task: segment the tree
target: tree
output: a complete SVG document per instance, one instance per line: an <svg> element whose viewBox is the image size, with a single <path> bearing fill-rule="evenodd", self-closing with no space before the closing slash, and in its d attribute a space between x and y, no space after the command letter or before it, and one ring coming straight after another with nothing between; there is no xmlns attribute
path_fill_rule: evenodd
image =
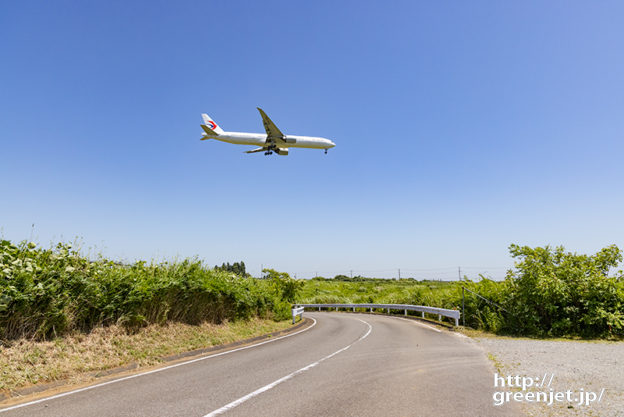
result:
<svg viewBox="0 0 624 417"><path fill-rule="evenodd" d="M239 262L235 262L234 264L230 265L230 263L223 263L221 267L215 265L214 269L227 272L231 272L238 275L243 277L247 277L251 275L246 272L246 268L245 265L243 261Z"/></svg>
<svg viewBox="0 0 624 417"><path fill-rule="evenodd" d="M303 286L303 282L291 278L289 274L285 272L279 272L272 269L263 269L262 273L265 273L265 278L271 281L275 294L278 297L289 302L294 303L299 291Z"/></svg>
<svg viewBox="0 0 624 417"><path fill-rule="evenodd" d="M509 293L508 297L513 316L509 324L522 333L545 335L568 335L573 334L590 337L613 335L624 335L624 285L622 271L617 272L612 276L608 275L622 260L622 253L617 246L611 245L592 255L586 255L567 252L561 245L553 249L549 246L533 248L512 244L509 249L512 256L518 260L515 265L515 271L509 271L507 275Z"/></svg>

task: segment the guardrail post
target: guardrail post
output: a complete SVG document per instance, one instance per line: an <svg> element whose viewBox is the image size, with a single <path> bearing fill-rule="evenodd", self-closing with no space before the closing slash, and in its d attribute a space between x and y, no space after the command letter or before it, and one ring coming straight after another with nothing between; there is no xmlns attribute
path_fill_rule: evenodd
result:
<svg viewBox="0 0 624 417"><path fill-rule="evenodd" d="M318 311L321 311L321 307L318 307Z"/></svg>
<svg viewBox="0 0 624 417"><path fill-rule="evenodd" d="M456 327L460 324L457 323L459 322L458 318L455 318L455 325Z"/></svg>
<svg viewBox="0 0 624 417"><path fill-rule="evenodd" d="M404 310L404 315L407 316L407 309Z"/></svg>
<svg viewBox="0 0 624 417"><path fill-rule="evenodd" d="M338 307L337 308L336 306L335 311L338 311Z"/></svg>
<svg viewBox="0 0 624 417"><path fill-rule="evenodd" d="M387 308L387 314L390 314L390 310L391 309Z"/></svg>
<svg viewBox="0 0 624 417"><path fill-rule="evenodd" d="M424 319L425 317L425 313L423 310L421 313L422 318Z"/></svg>
<svg viewBox="0 0 624 417"><path fill-rule="evenodd" d="M353 307L353 312L355 312L355 307Z"/></svg>
<svg viewBox="0 0 624 417"><path fill-rule="evenodd" d="M370 311L371 314L373 312L373 308L371 306Z"/></svg>
<svg viewBox="0 0 624 417"><path fill-rule="evenodd" d="M442 316L441 315L437 316L439 317L438 321L442 321Z"/></svg>

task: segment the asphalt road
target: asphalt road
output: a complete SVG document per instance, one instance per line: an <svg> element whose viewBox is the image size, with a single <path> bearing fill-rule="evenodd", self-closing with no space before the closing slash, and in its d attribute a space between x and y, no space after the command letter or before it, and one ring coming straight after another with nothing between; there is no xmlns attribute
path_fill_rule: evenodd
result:
<svg viewBox="0 0 624 417"><path fill-rule="evenodd" d="M81 416L198 416L359 416L506 416L519 415L519 411L509 406L495 407L492 400L494 371L482 351L468 341L446 331L439 332L416 321L377 315L321 312L304 314L316 320L315 326L297 334L267 343L116 382L13 409L0 410L0 416Z"/></svg>

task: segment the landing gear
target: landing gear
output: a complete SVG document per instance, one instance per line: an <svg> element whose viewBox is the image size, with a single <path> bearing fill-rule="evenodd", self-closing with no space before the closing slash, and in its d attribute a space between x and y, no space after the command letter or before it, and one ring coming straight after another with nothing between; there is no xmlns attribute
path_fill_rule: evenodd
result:
<svg viewBox="0 0 624 417"><path fill-rule="evenodd" d="M270 147L266 148L267 149L265 153L265 155L271 155L275 149L275 147L273 146L268 146Z"/></svg>
<svg viewBox="0 0 624 417"><path fill-rule="evenodd" d="M328 149L326 148L325 147L324 153L327 154L328 153Z"/></svg>

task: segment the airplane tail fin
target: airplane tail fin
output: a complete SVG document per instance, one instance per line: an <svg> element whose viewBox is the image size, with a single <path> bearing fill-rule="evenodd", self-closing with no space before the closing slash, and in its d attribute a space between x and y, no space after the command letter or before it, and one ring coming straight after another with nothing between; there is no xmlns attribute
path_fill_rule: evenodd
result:
<svg viewBox="0 0 624 417"><path fill-rule="evenodd" d="M206 114L202 114L202 118L204 122L203 126L202 127L206 133L210 136L212 136L219 135L224 133L223 129L217 125L217 123L213 120ZM207 131L204 127L208 127Z"/></svg>

